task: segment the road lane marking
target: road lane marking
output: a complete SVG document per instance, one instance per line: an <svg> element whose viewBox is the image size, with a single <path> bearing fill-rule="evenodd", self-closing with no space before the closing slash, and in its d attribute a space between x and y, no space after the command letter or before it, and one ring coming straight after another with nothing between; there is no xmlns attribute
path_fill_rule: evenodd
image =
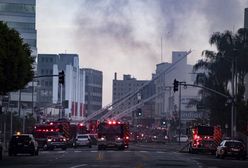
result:
<svg viewBox="0 0 248 168"><path fill-rule="evenodd" d="M75 153L79 153L83 151L74 151Z"/></svg>
<svg viewBox="0 0 248 168"><path fill-rule="evenodd" d="M98 152L98 154L96 160L103 160L103 152Z"/></svg>
<svg viewBox="0 0 248 168"><path fill-rule="evenodd" d="M158 151L155 153L164 154L166 152Z"/></svg>
<svg viewBox="0 0 248 168"><path fill-rule="evenodd" d="M86 164L82 164L80 165L76 165L69 168L75 168L84 167L88 165Z"/></svg>
<svg viewBox="0 0 248 168"><path fill-rule="evenodd" d="M149 151L138 151L142 153L147 153Z"/></svg>
<svg viewBox="0 0 248 168"><path fill-rule="evenodd" d="M94 152L95 153L99 151L91 151L89 152Z"/></svg>
<svg viewBox="0 0 248 168"><path fill-rule="evenodd" d="M59 151L56 153L65 153L67 151Z"/></svg>

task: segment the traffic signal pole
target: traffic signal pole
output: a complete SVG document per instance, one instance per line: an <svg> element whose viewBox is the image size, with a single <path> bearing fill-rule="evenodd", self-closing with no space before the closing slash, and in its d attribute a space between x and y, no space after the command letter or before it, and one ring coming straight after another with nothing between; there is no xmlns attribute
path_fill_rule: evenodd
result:
<svg viewBox="0 0 248 168"><path fill-rule="evenodd" d="M180 145L181 133L181 84L179 84L179 143ZM180 82L179 81L179 83L180 83Z"/></svg>

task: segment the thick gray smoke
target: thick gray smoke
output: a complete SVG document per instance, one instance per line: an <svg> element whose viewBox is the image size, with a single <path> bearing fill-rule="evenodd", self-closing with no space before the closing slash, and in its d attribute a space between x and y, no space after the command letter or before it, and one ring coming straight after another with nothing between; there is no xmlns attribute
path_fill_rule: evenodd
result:
<svg viewBox="0 0 248 168"><path fill-rule="evenodd" d="M112 82L115 71L119 74L118 79L122 78L122 74L130 74L139 79L151 79L151 72L154 72L156 65L161 62L161 37L163 38L162 47L163 61L171 61L171 51L192 49L193 52L189 58L189 62L194 63L199 57L201 51L210 47L208 43L209 38L214 31L235 30L243 26L244 7L248 7L248 1L238 0L144 0L85 0L81 1L79 9L75 18L75 22L77 29L74 34L75 44L79 49L80 61L81 66L94 68L103 71L104 79L104 99L105 103L111 102L111 94Z"/></svg>

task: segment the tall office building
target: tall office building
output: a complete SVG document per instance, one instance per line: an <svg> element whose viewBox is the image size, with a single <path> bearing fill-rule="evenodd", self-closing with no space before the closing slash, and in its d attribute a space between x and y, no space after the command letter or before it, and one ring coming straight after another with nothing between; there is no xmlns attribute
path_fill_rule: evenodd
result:
<svg viewBox="0 0 248 168"><path fill-rule="evenodd" d="M84 84L84 92L85 98L84 96L85 102L85 113L87 116L98 110L102 108L102 90L103 76L101 71L96 70L87 68L84 68L80 70L83 75Z"/></svg>
<svg viewBox="0 0 248 168"><path fill-rule="evenodd" d="M79 59L77 54L38 54L38 68L37 72L39 76L48 76L37 79L39 80L39 86L37 100L37 105L41 113L45 114L47 118L57 118L61 117L70 118L77 120L82 119L83 115L78 111L83 110L77 107L83 104L80 93L82 87L83 87L80 83ZM60 71L64 71L65 75L65 81L64 85L59 85L58 75ZM63 112L61 109L61 101L64 105L67 104L63 109Z"/></svg>
<svg viewBox="0 0 248 168"><path fill-rule="evenodd" d="M36 33L35 24L36 23L35 16L36 12L35 9L36 5L36 1L34 0L0 0L0 21L6 22L8 26L15 29L19 32L21 37L23 38L24 42L28 43L32 51L31 55L35 60L37 56L37 54ZM20 115L24 115L25 112L33 112L34 103L36 99L36 95L35 88L33 91L33 89L36 84L31 82L26 87L26 88L21 90L21 92L12 92L10 95L10 102L11 108L15 111L19 111ZM36 63L34 63L34 71L36 71ZM21 99L22 104L19 104L19 103ZM22 108L21 110L19 109Z"/></svg>

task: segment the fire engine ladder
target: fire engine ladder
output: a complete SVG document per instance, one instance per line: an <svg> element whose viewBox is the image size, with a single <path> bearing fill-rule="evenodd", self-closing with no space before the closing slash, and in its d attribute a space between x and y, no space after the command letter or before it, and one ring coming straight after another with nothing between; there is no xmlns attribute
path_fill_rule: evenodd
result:
<svg viewBox="0 0 248 168"><path fill-rule="evenodd" d="M144 104L145 103L149 101L150 101L158 96L159 96L164 93L166 92L164 91L161 92L156 94L155 94L146 99L135 105L129 108L118 114L113 117L113 119L117 120L120 119L130 113L138 108L143 106ZM106 115L102 116L105 117L105 116ZM105 119L107 118L102 118Z"/></svg>
<svg viewBox="0 0 248 168"><path fill-rule="evenodd" d="M190 49L184 56L179 59L173 64L167 68L165 69L157 75L150 81L149 81L135 91L134 92L130 92L125 95L113 103L111 103L107 105L103 108L93 113L87 117L84 121L85 122L86 122L92 119L103 112L108 110L110 108L114 106L116 107L119 106L125 102L129 99L135 96L143 89L151 83L153 82L166 73L168 73L168 71L172 71L171 70L176 64L182 60L188 55L192 52L191 51ZM112 113L112 111L108 111L104 116L110 115ZM108 114L109 112L110 114Z"/></svg>

